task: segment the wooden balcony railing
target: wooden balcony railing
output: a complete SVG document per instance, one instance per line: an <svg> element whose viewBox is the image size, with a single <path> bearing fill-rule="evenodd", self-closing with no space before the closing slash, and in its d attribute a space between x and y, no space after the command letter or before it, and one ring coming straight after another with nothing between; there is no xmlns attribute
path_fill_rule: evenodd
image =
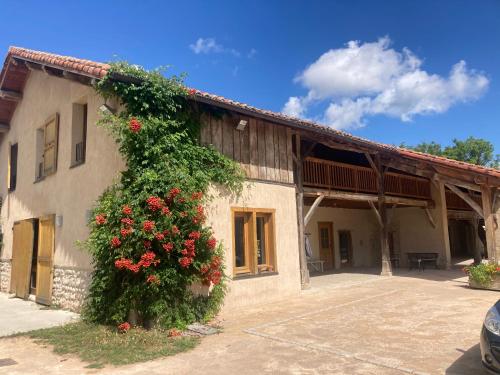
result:
<svg viewBox="0 0 500 375"><path fill-rule="evenodd" d="M377 178L375 173L372 168L358 166L309 157L304 160L303 165L303 170L304 186L347 191L359 193L368 193L377 194ZM424 178L416 177L389 172L384 175L385 194L390 195L429 200L431 197L431 192L430 181Z"/></svg>

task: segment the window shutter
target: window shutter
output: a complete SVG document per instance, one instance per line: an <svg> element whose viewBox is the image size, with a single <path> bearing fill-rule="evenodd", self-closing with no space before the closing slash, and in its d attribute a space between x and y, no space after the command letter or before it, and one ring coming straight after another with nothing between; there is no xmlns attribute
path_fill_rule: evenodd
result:
<svg viewBox="0 0 500 375"><path fill-rule="evenodd" d="M57 165L57 156L58 134L59 117L57 113L55 116L48 121L44 127L44 147L43 166L43 170L45 176L56 172Z"/></svg>

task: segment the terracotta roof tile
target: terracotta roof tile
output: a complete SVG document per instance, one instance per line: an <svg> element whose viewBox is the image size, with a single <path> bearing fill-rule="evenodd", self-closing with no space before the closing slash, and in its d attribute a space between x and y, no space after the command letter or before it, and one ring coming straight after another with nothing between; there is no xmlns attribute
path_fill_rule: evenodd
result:
<svg viewBox="0 0 500 375"><path fill-rule="evenodd" d="M294 126L315 131L319 131L325 134L371 147L391 152L402 157L434 163L444 166L487 175L496 178L500 178L500 170L485 167L463 162L418 152L368 140L312 121L291 117L284 114L258 108L220 96L201 91L195 89L194 92L195 97L204 98L209 100L215 104L219 103L233 108L247 111L251 113L290 124L290 126ZM58 55L16 47L10 47L5 62L11 56L37 63L50 65L54 67L67 68L73 72L82 74L96 78L103 78L107 73L110 67L109 64L102 63L65 56Z"/></svg>

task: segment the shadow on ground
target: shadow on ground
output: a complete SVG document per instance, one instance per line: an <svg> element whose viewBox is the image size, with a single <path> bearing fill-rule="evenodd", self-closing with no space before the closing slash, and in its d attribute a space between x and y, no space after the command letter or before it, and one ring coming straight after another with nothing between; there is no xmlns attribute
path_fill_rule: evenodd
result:
<svg viewBox="0 0 500 375"><path fill-rule="evenodd" d="M465 351L458 349L457 350L463 353L460 357L447 368L445 374L448 375L476 375L489 374L483 367L481 362L481 358L479 344L477 344Z"/></svg>

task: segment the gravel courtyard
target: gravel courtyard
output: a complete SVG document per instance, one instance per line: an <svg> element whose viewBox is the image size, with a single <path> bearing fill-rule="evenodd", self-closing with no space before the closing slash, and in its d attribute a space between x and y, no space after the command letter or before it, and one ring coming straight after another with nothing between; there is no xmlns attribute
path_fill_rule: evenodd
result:
<svg viewBox="0 0 500 375"><path fill-rule="evenodd" d="M282 373L287 374L482 374L478 342L482 321L487 310L500 296L497 292L473 290L466 287L466 277L458 270L448 271L426 270L425 272L403 271L389 279L369 273L349 273L326 275L312 278L312 287L300 296L249 310L226 313L224 317L224 332L218 335L206 337L198 347L191 351L169 358L117 368L107 367L101 370L85 368L86 364L69 355L59 356L52 353L50 348L38 346L25 338L0 338L0 374L240 374ZM17 364L1 366L4 359L10 359Z"/></svg>

